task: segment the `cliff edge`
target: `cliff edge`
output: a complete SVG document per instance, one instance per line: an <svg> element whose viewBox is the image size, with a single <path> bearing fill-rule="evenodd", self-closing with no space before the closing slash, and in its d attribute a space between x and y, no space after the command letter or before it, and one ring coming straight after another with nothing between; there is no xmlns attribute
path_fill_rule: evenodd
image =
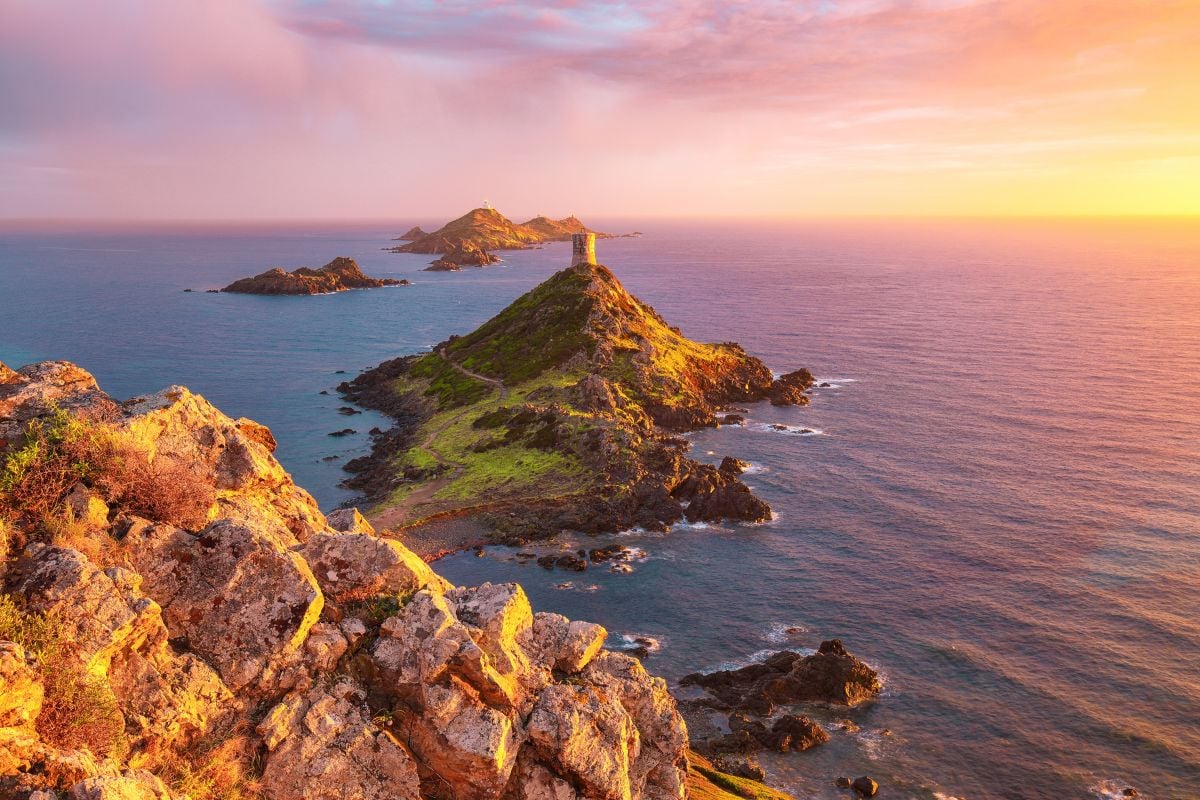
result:
<svg viewBox="0 0 1200 800"><path fill-rule="evenodd" d="M271 432L249 419L230 419L198 395L180 386L120 403L107 396L88 372L66 362L46 362L0 371L0 796L44 800L66 791L74 798L136 800L207 797L278 800L402 799L505 800L683 798L687 790L687 731L663 680L649 675L635 658L605 650L604 627L534 610L517 584L453 587L396 539L380 537L352 510L325 516L274 459Z"/></svg>

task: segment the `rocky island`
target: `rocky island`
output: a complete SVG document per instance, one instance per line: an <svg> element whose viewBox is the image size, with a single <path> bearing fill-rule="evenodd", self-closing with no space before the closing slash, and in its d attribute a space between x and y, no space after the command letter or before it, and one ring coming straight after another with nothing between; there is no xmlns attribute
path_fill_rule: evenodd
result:
<svg viewBox="0 0 1200 800"><path fill-rule="evenodd" d="M469 245L481 250L523 249L546 241L569 241L573 233L593 232L574 216L559 221L540 216L525 223L515 223L493 208L486 207L474 209L427 235L417 226L400 238L410 240L408 244L392 248L392 252L435 254L449 253ZM601 238L607 238L610 234L595 234Z"/></svg>
<svg viewBox="0 0 1200 800"><path fill-rule="evenodd" d="M249 419L232 419L183 386L117 403L83 369L66 362L45 362L14 370L0 364L0 796L17 800L341 800L648 800L788 798L754 781L733 776L688 750L687 728L663 680L651 676L635 658L605 649L605 628L534 610L518 584L452 587L398 540L379 536L352 508L325 515L275 460L271 431ZM441 379L462 377L446 359ZM493 364L477 351L479 368Z"/></svg>
<svg viewBox="0 0 1200 800"><path fill-rule="evenodd" d="M483 521L497 540L516 541L555 534L564 529L593 533L634 528L662 530L681 520L769 520L772 510L739 479L739 462L732 458L719 468L689 459L687 443L676 434L718 423L717 413L733 404L769 399L783 403L806 403L808 397L796 388L813 380L805 369L776 379L764 364L734 343L704 344L685 338L647 305L628 293L607 267L583 262L557 273L469 335L451 338L429 353L390 360L338 387L347 398L395 417L397 426L375 438L372 455L348 462L349 485L365 493L373 504L372 517L383 528L405 527L435 517L466 514Z"/></svg>
<svg viewBox="0 0 1200 800"><path fill-rule="evenodd" d="M273 295L309 295L333 293L355 289L408 285L409 281L402 279L376 279L365 275L355 260L345 257L338 257L319 269L303 267L290 272L280 268L274 268L255 276L238 280L223 288L221 292Z"/></svg>

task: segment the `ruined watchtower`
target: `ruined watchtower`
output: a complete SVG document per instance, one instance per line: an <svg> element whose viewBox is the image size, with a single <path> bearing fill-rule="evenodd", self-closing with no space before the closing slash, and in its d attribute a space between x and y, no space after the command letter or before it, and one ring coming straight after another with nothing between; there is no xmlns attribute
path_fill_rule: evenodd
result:
<svg viewBox="0 0 1200 800"><path fill-rule="evenodd" d="M596 265L595 244L596 237L594 233L576 233L572 235L572 255L571 266L582 264Z"/></svg>

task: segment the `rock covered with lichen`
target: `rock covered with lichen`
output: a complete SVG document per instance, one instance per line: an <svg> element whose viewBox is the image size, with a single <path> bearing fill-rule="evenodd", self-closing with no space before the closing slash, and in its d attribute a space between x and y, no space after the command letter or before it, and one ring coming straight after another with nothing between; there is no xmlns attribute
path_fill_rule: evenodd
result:
<svg viewBox="0 0 1200 800"><path fill-rule="evenodd" d="M600 626L534 611L517 584L452 587L398 541L377 536L351 512L329 521L275 460L270 432L250 421L229 419L201 397L178 387L123 403L112 401L79 367L60 363L0 371L0 424L4 482L0 502L0 545L0 797L41 798L51 791L81 798L168 798L226 796L280 800L423 798L530 800L537 798L683 798L687 731L665 684L628 656L603 650L606 633Z"/></svg>

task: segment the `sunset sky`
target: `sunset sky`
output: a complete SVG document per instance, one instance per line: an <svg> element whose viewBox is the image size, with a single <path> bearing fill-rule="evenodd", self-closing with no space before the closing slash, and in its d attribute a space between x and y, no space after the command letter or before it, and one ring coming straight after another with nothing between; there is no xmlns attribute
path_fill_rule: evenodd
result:
<svg viewBox="0 0 1200 800"><path fill-rule="evenodd" d="M550 215L1200 214L1200 2L1196 0L816 0L789 2L666 0L621 4L580 0L543 3L412 0L0 0L0 218L220 219L441 217L488 201L512 215Z"/></svg>

